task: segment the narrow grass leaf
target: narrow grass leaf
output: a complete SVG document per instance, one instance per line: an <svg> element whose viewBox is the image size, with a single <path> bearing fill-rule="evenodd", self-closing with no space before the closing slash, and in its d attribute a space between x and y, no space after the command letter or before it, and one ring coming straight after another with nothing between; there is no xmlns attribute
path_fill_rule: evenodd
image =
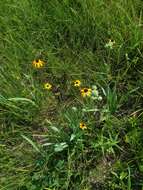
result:
<svg viewBox="0 0 143 190"><path fill-rule="evenodd" d="M38 152L40 152L39 148L37 147L33 141L24 135L20 135L30 144L31 144L34 149Z"/></svg>

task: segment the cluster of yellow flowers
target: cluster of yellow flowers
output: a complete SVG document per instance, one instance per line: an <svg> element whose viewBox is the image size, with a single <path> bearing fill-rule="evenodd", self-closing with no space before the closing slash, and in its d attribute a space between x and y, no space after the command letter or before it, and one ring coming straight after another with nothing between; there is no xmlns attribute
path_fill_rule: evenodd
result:
<svg viewBox="0 0 143 190"><path fill-rule="evenodd" d="M73 82L75 87L76 87L80 88L80 93L81 93L81 96L84 97L90 97L92 94L92 89L90 88L86 88L88 87L81 88L79 87L81 87L81 83L82 84L80 80L76 80ZM80 122L80 126L79 124L80 129L84 130L88 128L87 127L85 123L84 122Z"/></svg>
<svg viewBox="0 0 143 190"><path fill-rule="evenodd" d="M82 97L87 97L91 96L92 92L92 89L91 88L83 87L85 88L80 88L81 84L81 81L80 80L76 80L73 82L73 86L76 87L78 87L80 89L80 93ZM40 69L44 67L45 66L45 62L40 59L37 59L33 61L32 64L34 68ZM47 82L44 84L44 89L49 90L53 89L52 88L52 84L51 84ZM85 123L84 122L80 122L79 127L80 128L83 130L88 128L87 127Z"/></svg>
<svg viewBox="0 0 143 190"><path fill-rule="evenodd" d="M92 92L92 89L91 88L83 87L85 88L81 88L80 91L80 92L83 97L90 96L91 96ZM79 80L75 80L74 83L75 88L76 87L80 87L81 85L81 81Z"/></svg>
<svg viewBox="0 0 143 190"><path fill-rule="evenodd" d="M34 68L40 69L44 67L45 66L45 62L40 59L36 59L34 60L33 60L32 64ZM51 84L47 82L47 83L44 84L44 89L49 90L53 89L52 88L52 85Z"/></svg>

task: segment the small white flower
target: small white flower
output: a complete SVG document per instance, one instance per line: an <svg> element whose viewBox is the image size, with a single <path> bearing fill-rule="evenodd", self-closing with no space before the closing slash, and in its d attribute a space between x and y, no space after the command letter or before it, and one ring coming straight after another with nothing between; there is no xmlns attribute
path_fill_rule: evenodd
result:
<svg viewBox="0 0 143 190"><path fill-rule="evenodd" d="M92 90L92 95L98 97L99 95L99 94L98 90Z"/></svg>
<svg viewBox="0 0 143 190"><path fill-rule="evenodd" d="M130 60L129 55L128 57L128 53L125 54L126 60Z"/></svg>
<svg viewBox="0 0 143 190"><path fill-rule="evenodd" d="M115 43L115 41L113 41L110 39L108 43L105 44L105 48L113 49L113 47Z"/></svg>
<svg viewBox="0 0 143 190"><path fill-rule="evenodd" d="M102 96L99 96L98 99L100 102L102 100Z"/></svg>
<svg viewBox="0 0 143 190"><path fill-rule="evenodd" d="M99 93L96 86L94 86L96 85L92 86L92 97L95 97L92 99L97 99L99 95Z"/></svg>
<svg viewBox="0 0 143 190"><path fill-rule="evenodd" d="M97 88L96 84L95 86L94 84L92 87L93 90L96 90Z"/></svg>
<svg viewBox="0 0 143 190"><path fill-rule="evenodd" d="M77 111L77 107L74 107L73 105L72 110L76 112Z"/></svg>
<svg viewBox="0 0 143 190"><path fill-rule="evenodd" d="M91 98L92 100L96 100L98 98L94 96L91 96Z"/></svg>

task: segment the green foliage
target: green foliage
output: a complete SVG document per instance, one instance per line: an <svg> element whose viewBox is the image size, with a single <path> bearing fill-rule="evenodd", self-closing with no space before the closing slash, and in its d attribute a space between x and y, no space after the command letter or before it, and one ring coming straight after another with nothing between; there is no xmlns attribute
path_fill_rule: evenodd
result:
<svg viewBox="0 0 143 190"><path fill-rule="evenodd" d="M79 190L110 189L116 190L120 189L127 190L143 189L143 132L142 128L143 118L143 77L142 54L143 46L142 23L142 0L74 0L0 0L0 104L0 190ZM42 59L45 63L45 67L38 69L33 67L31 62L36 59ZM88 88L92 90L91 97L82 97L81 88ZM43 89L45 82L52 84L52 91ZM80 87L74 87L73 81L78 79L82 82ZM85 124L85 129L82 129L81 124Z"/></svg>

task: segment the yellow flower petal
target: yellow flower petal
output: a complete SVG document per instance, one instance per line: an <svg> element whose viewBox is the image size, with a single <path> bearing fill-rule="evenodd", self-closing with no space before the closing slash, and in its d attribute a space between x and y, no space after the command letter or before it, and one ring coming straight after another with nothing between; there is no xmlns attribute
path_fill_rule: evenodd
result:
<svg viewBox="0 0 143 190"><path fill-rule="evenodd" d="M35 60L32 62L33 66L33 67L38 68L42 68L45 64L45 62L39 59L36 60Z"/></svg>
<svg viewBox="0 0 143 190"><path fill-rule="evenodd" d="M87 129L87 127L85 123L82 122L81 121L79 126L82 130Z"/></svg>
<svg viewBox="0 0 143 190"><path fill-rule="evenodd" d="M79 87L81 85L81 81L79 80L75 80L74 82L74 86L77 87Z"/></svg>
<svg viewBox="0 0 143 190"><path fill-rule="evenodd" d="M83 97L90 96L91 96L92 90L93 89L88 88L84 88L80 90L81 94Z"/></svg>
<svg viewBox="0 0 143 190"><path fill-rule="evenodd" d="M50 83L45 83L44 85L44 89L51 90L52 86Z"/></svg>

